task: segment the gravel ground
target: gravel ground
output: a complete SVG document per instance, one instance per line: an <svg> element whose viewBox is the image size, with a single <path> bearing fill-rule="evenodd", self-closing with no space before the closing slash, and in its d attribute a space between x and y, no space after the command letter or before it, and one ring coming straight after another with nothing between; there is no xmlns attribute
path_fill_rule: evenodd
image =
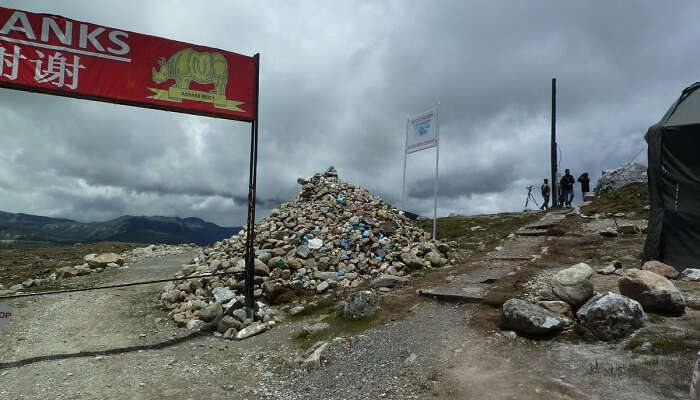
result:
<svg viewBox="0 0 700 400"><path fill-rule="evenodd" d="M624 343L584 343L568 333L554 340L531 340L495 330L487 331L471 322L487 306L445 304L406 295L418 305L392 322L378 325L358 335L332 340L320 370L301 370L294 361L302 352L292 339L299 328L310 320L284 321L263 334L241 341L228 341L209 335L192 334L176 327L155 304L161 285L151 285L8 301L14 308L14 320L0 329L0 380L12 383L0 386L0 399L337 399L418 399L437 398L460 399L609 399L642 400L687 398L684 380L690 375L689 358L676 355L641 355L624 350ZM104 284L171 276L193 255L181 255L132 263L129 269L100 274ZM503 243L505 253L518 255L512 248L522 249L523 255L540 254L542 243L538 240L517 238ZM693 311L683 318L665 320L684 326L699 326L700 311ZM506 272L508 262L499 260L498 275ZM537 277L533 289L541 286L544 275ZM488 262L474 271L489 271ZM522 261L512 261L513 269ZM460 276L464 282L475 280Z"/></svg>

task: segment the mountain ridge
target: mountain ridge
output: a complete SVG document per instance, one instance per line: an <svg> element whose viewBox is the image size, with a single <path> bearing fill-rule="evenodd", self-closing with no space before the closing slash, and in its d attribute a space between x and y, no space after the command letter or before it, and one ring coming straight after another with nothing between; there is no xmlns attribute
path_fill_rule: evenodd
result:
<svg viewBox="0 0 700 400"><path fill-rule="evenodd" d="M241 227L223 227L196 217L137 216L125 215L105 222L81 222L64 218L55 218L22 213L11 213L0 210L0 240L15 242L35 241L62 244L69 244L80 242L120 241L125 242L177 244L184 243L195 243L199 245L208 245L231 236L239 231Z"/></svg>

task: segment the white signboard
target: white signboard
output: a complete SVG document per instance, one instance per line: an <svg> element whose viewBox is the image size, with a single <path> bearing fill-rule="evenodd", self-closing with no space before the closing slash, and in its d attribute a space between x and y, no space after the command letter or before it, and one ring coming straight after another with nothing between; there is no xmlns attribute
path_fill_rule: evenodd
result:
<svg viewBox="0 0 700 400"><path fill-rule="evenodd" d="M438 146L437 113L434 109L410 118L409 119L407 132L406 149L406 153L411 153L425 149Z"/></svg>
<svg viewBox="0 0 700 400"><path fill-rule="evenodd" d="M402 210L405 210L406 186L406 161L408 154L429 148L436 147L435 166L434 207L433 238L436 238L437 230L437 204L438 182L439 146L439 123L438 106L430 110L409 118L408 117L406 131L406 143L404 157L403 179Z"/></svg>
<svg viewBox="0 0 700 400"><path fill-rule="evenodd" d="M12 311L10 306L6 304L0 303L0 327L9 322L10 320L12 315Z"/></svg>

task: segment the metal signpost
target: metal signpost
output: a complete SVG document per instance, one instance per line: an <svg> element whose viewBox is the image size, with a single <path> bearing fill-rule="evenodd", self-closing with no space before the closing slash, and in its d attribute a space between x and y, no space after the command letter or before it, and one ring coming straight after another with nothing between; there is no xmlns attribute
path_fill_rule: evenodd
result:
<svg viewBox="0 0 700 400"><path fill-rule="evenodd" d="M406 139L404 151L402 197L402 210L405 210L406 184L406 160L408 154L429 148L436 147L435 168L434 193L434 216L432 238L436 239L437 202L438 184L439 143L439 119L438 107L412 117L407 117Z"/></svg>
<svg viewBox="0 0 700 400"><path fill-rule="evenodd" d="M251 123L251 136L245 276L246 300L249 316L254 317L254 252L257 156L258 140L259 54L247 56L210 47L195 45L74 20L54 15L33 13L0 7L0 87L47 94L242 121Z"/></svg>
<svg viewBox="0 0 700 400"><path fill-rule="evenodd" d="M558 188L557 157L556 130L556 78L552 78L552 84L551 95L552 99L551 112L551 152L550 156L551 160L551 191L550 196L552 200L552 206L559 206L559 197L557 189Z"/></svg>

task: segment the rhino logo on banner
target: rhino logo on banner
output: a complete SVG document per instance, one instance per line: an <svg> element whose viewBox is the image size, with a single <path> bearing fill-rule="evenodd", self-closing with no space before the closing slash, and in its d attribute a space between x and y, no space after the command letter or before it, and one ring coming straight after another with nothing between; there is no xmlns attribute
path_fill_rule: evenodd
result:
<svg viewBox="0 0 700 400"><path fill-rule="evenodd" d="M168 59L161 57L157 62L160 69L152 68L152 81L158 85L170 80L176 81L168 90L147 88L155 93L147 98L181 103L182 99L212 103L214 107L243 112L238 106L245 103L237 101L226 99L226 88L228 81L228 63L222 54L215 52L198 52L191 48L186 48L175 53ZM214 84L214 88L208 92L189 89L191 81L201 84Z"/></svg>

